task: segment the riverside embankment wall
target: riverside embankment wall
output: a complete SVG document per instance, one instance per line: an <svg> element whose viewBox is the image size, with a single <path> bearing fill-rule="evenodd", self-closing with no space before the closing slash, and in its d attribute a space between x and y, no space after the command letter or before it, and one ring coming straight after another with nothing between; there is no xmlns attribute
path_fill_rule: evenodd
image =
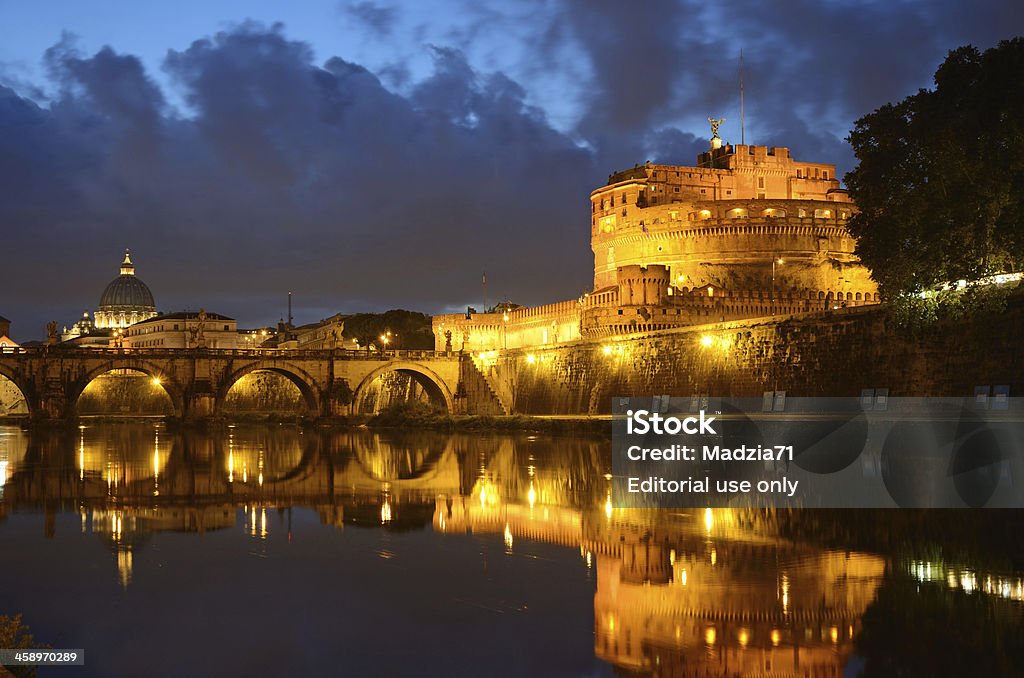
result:
<svg viewBox="0 0 1024 678"><path fill-rule="evenodd" d="M494 357L482 367L490 380L503 380L512 397L512 412L530 414L590 414L610 412L611 396L677 395L760 396L767 390L784 390L788 396L858 396L864 388L889 388L889 396L971 396L978 385L1010 385L1010 396L1024 393L1024 298L1017 296L1002 314L955 322L942 322L915 333L899 327L886 307L848 308L817 316L724 323L598 342L580 342L558 348L516 351Z"/></svg>

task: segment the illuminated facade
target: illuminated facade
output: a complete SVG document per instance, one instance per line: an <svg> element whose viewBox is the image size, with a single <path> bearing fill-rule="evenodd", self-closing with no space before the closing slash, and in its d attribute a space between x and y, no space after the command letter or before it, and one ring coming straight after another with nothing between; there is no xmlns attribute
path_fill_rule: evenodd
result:
<svg viewBox="0 0 1024 678"><path fill-rule="evenodd" d="M877 287L854 253L856 243L846 226L856 209L837 179L834 165L795 161L787 148L723 144L715 137L709 151L698 156L696 166L655 165L650 163L610 175L607 185L591 192L591 246L594 256L593 290L576 300L489 314L452 314L434 317L435 349L474 352L548 346L583 339L597 339L711 323L832 310L878 302Z"/></svg>
<svg viewBox="0 0 1024 678"><path fill-rule="evenodd" d="M180 312L169 314L155 315L116 333L113 342L123 348L169 348L173 349L204 348L234 349L247 347L247 339L237 332L237 320L215 313L208 313L201 309L198 313L194 312Z"/></svg>
<svg viewBox="0 0 1024 678"><path fill-rule="evenodd" d="M777 262L775 274L777 291L804 290L874 293L876 288L854 254L855 241L845 228L855 209L844 189L840 188L833 164L796 162L785 148L726 144L699 155L695 167L648 164L611 175L607 185L591 192L591 241L595 259L594 290L601 290L618 284L619 267L661 265L668 268L672 284L681 290L711 285L728 289L760 289L771 283L773 261Z"/></svg>
<svg viewBox="0 0 1024 678"><path fill-rule="evenodd" d="M124 328L130 325L147 319L156 315L154 298L148 286L135 275L135 269L127 249L120 267L120 275L109 283L102 293L98 310L94 313L94 324L96 328Z"/></svg>

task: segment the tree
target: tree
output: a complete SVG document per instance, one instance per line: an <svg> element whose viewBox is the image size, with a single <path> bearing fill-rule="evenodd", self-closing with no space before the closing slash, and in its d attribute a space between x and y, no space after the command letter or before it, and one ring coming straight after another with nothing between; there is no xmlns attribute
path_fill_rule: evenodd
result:
<svg viewBox="0 0 1024 678"><path fill-rule="evenodd" d="M848 139L860 163L844 179L860 211L849 222L849 231L858 238L857 253L887 297L910 293L962 279L970 280L994 273L1019 270L1024 260L1024 84L1024 38L1014 38L982 53L969 45L952 51L935 74L935 89L923 90L895 104L888 104L858 120Z"/></svg>
<svg viewBox="0 0 1024 678"><path fill-rule="evenodd" d="M356 314L345 318L343 337L350 340L355 338L361 346L367 347L374 345L381 349L385 347L380 338L390 332L388 347L404 349L434 349L434 341L431 325L431 317L425 314L406 310L391 310L381 314L369 313Z"/></svg>

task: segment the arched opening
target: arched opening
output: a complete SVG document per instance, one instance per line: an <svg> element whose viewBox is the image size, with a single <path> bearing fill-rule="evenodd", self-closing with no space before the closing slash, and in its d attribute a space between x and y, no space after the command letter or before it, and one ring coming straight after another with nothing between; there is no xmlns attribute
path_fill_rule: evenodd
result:
<svg viewBox="0 0 1024 678"><path fill-rule="evenodd" d="M0 419L6 416L16 416L29 414L28 404L25 395L15 382L2 374L0 374Z"/></svg>
<svg viewBox="0 0 1024 678"><path fill-rule="evenodd" d="M228 426L227 443L224 447L224 469L229 483L246 483L260 486L289 478L302 467L307 456L307 438L298 427L233 424Z"/></svg>
<svg viewBox="0 0 1024 678"><path fill-rule="evenodd" d="M230 386L223 400L222 413L228 415L300 415L309 413L310 406L295 377L283 372L266 369L257 369L242 375Z"/></svg>
<svg viewBox="0 0 1024 678"><path fill-rule="evenodd" d="M420 432L412 434L397 431L384 434L376 433L372 436L360 439L354 450L360 467L373 479L386 482L419 478L433 469L445 450L448 440L440 436L425 436Z"/></svg>
<svg viewBox="0 0 1024 678"><path fill-rule="evenodd" d="M727 218L733 219L748 218L749 214L747 208L732 208L727 213Z"/></svg>
<svg viewBox="0 0 1024 678"><path fill-rule="evenodd" d="M176 407L160 376L140 369L114 369L95 375L87 383L75 402L75 412L80 416L164 416L176 414Z"/></svg>
<svg viewBox="0 0 1024 678"><path fill-rule="evenodd" d="M173 450L175 437L168 433L162 422L133 422L110 425L100 422L80 425L75 436L74 451L76 475L82 481L106 485L130 494L129 487L146 495L158 496L161 491L160 483L165 480L165 471Z"/></svg>
<svg viewBox="0 0 1024 678"><path fill-rule="evenodd" d="M28 448L28 432L16 426L0 426L0 494L5 493L5 487L13 476L19 471L26 457Z"/></svg>
<svg viewBox="0 0 1024 678"><path fill-rule="evenodd" d="M400 406L406 406L427 412L448 413L452 411L452 398L450 392L439 377L427 368L418 365L400 363L386 365L369 374L356 389L353 407L353 412L360 414L376 414L386 410Z"/></svg>

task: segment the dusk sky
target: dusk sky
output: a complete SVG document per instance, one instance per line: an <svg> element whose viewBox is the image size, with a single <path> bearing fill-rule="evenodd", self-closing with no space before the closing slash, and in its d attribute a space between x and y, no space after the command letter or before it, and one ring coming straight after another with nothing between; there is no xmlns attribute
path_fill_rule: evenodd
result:
<svg viewBox="0 0 1024 678"><path fill-rule="evenodd" d="M311 322L335 313L404 308L432 313L482 305L481 273L487 272L489 300L536 304L577 297L592 286L588 194L613 172L645 161L690 164L707 145L709 115L727 118L720 131L726 142L739 143L738 57L744 50L747 143L788 146L798 159L836 163L841 175L855 164L845 139L856 118L925 87L949 50L968 43L983 49L1024 32L1024 5L1020 1L734 2L560 0L393 2L61 2L0 0L0 254L0 314L10 319L15 340L42 339L48 319L69 326L86 310L93 311L127 247L162 312L204 308L239 319L240 328L272 324L285 315L288 290L294 290L296 323Z"/></svg>

